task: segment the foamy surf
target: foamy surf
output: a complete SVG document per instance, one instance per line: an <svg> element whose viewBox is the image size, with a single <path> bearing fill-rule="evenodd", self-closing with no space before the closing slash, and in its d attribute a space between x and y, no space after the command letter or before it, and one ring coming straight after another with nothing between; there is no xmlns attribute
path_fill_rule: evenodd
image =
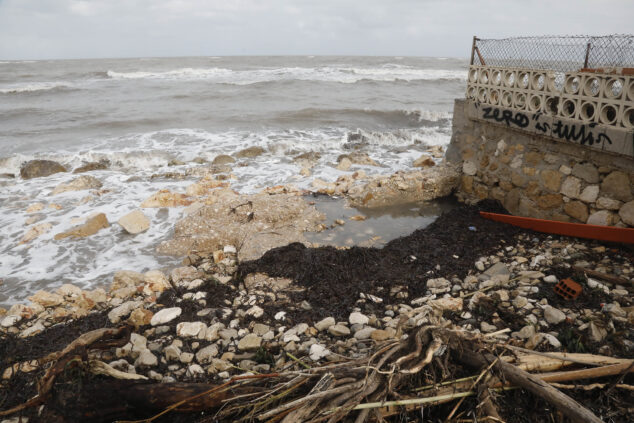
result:
<svg viewBox="0 0 634 423"><path fill-rule="evenodd" d="M163 58L59 61L2 64L0 79L0 121L0 221L3 237L0 246L0 304L19 302L39 289L53 290L67 281L85 287L108 286L115 271L123 269L146 270L168 267L179 259L159 257L154 250L182 216L183 208L143 209L151 221L150 230L132 237L115 222L162 188L182 193L219 154L232 155L248 147L260 147L264 153L251 159L239 158L227 175L233 189L250 194L272 185L289 184L308 189L314 179L330 181L357 169L372 175L412 169L412 163L430 146L447 144L450 137L452 99L463 94L467 62L429 58L319 57L233 57ZM29 180L20 179L20 164L33 159L51 159L71 170L90 162L102 162L106 168L85 174L98 178L102 188L51 195L57 186L80 176L70 172ZM54 240L55 235L83 222L94 213L105 213L111 226L81 240ZM353 164L349 171L337 169L337 157L354 151L366 153L377 165ZM315 153L309 177L299 174L306 163L295 159L303 153ZM24 235L39 224L43 233L23 243Z"/></svg>
<svg viewBox="0 0 634 423"><path fill-rule="evenodd" d="M218 83L244 85L275 81L290 80L354 83L365 80L387 82L447 79L466 80L465 72L445 69L419 69L398 65L385 66L387 67L369 68L335 67L306 68L302 67L263 69L253 70L234 70L216 67L208 68L182 68L160 72L142 71L130 72L106 71L109 78L116 79L142 79L165 80L208 80Z"/></svg>

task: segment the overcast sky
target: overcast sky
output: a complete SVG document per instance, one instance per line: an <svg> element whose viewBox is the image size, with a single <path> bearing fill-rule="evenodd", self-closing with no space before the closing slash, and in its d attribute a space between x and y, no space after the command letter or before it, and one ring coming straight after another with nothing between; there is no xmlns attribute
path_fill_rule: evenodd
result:
<svg viewBox="0 0 634 423"><path fill-rule="evenodd" d="M473 34L485 38L540 34L588 34L593 35L634 32L634 0L526 0L522 1L476 0L134 0L0 0L0 59L26 59L221 55L402 55L468 57Z"/></svg>

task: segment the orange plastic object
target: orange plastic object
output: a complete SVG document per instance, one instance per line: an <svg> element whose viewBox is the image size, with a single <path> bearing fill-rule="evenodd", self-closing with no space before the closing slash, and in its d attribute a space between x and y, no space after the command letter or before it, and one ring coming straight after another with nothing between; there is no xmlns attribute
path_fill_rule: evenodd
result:
<svg viewBox="0 0 634 423"><path fill-rule="evenodd" d="M581 293L583 289L581 285L569 278L559 281L554 287L554 291L559 295L565 299L570 300L576 299Z"/></svg>
<svg viewBox="0 0 634 423"><path fill-rule="evenodd" d="M585 224L572 223L507 215L484 212L480 212L480 215L485 218L540 232L555 234L574 237L594 239L599 240L613 242L634 244L634 228L625 228Z"/></svg>

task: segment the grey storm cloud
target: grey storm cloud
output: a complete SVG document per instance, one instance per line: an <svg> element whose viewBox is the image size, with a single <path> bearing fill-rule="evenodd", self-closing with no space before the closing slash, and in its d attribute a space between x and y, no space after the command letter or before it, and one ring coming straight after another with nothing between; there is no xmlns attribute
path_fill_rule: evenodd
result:
<svg viewBox="0 0 634 423"><path fill-rule="evenodd" d="M476 35L493 38L523 35L554 34L584 34L595 35L631 32L634 15L634 0L595 1L587 0L532 1L470 0L441 1L437 0L88 0L0 0L0 59L23 59L212 55L283 55L306 54L339 55L415 55L465 57L469 54L471 36Z"/></svg>

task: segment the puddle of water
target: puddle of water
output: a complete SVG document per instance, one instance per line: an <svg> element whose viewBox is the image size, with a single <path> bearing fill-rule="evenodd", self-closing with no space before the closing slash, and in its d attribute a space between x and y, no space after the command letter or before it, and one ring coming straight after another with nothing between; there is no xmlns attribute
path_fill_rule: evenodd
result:
<svg viewBox="0 0 634 423"><path fill-rule="evenodd" d="M315 203L315 207L326 216L325 224L329 226L327 230L317 233L305 233L307 240L317 245L381 247L391 240L407 235L432 223L440 214L457 206L457 201L452 198L439 199L432 202L407 204L374 208L356 208L348 206L344 199L319 196L307 200ZM366 220L358 220L350 219L356 216L363 216ZM338 224L334 221L343 221L343 225Z"/></svg>

